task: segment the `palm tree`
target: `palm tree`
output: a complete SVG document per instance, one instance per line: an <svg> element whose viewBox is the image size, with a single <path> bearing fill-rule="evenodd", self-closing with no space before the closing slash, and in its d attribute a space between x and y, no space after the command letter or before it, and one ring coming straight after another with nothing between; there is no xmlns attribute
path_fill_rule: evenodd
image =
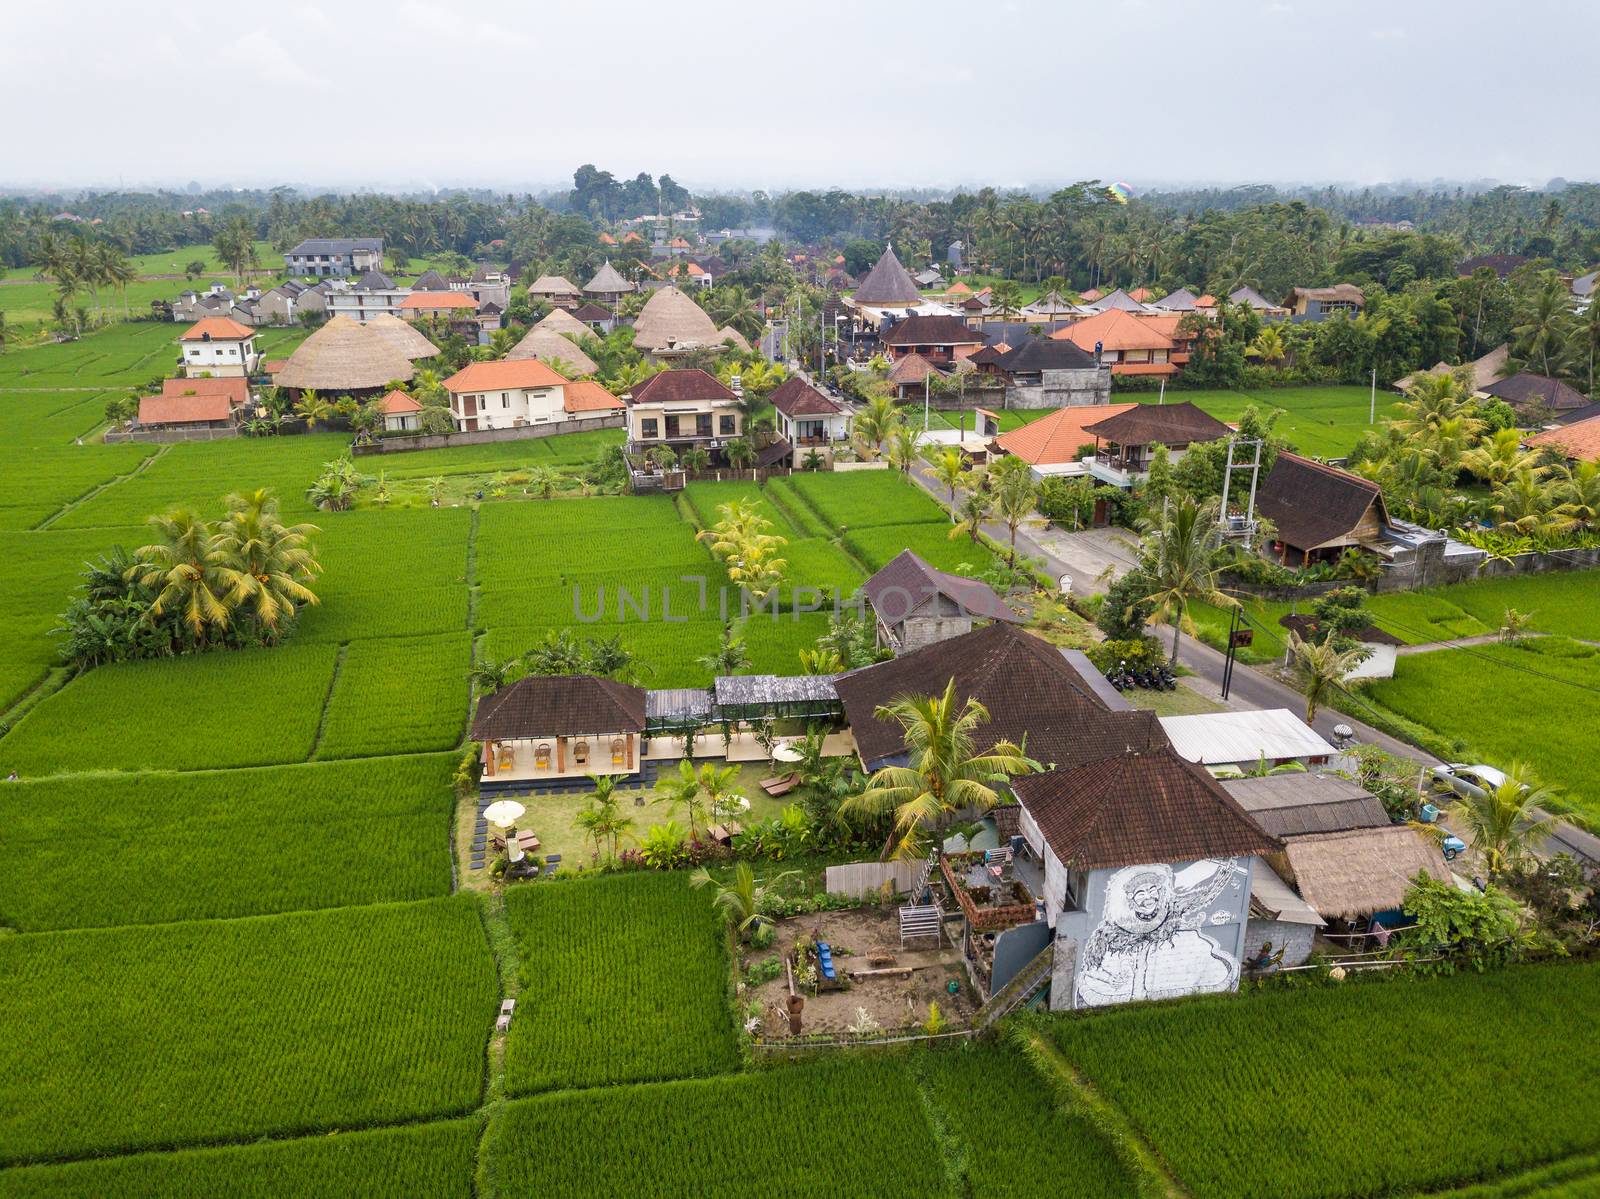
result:
<svg viewBox="0 0 1600 1199"><path fill-rule="evenodd" d="M743 639L736 636L730 626L724 626L717 650L697 658L697 663L715 677L732 676L749 665L749 655Z"/></svg>
<svg viewBox="0 0 1600 1199"><path fill-rule="evenodd" d="M319 424L327 424L334 416L334 407L332 403L324 399L313 389L306 389L294 406L294 411L304 422L308 432L313 432Z"/></svg>
<svg viewBox="0 0 1600 1199"><path fill-rule="evenodd" d="M1153 582L1153 590L1140 601L1155 604L1150 617L1151 624L1170 620L1174 630L1170 664L1176 667L1181 633L1195 630L1187 609L1193 599L1229 608L1238 606L1238 601L1222 592L1217 581L1227 558L1212 537L1217 514L1217 500L1199 504L1187 495L1172 505L1164 515L1140 520L1142 560L1140 570Z"/></svg>
<svg viewBox="0 0 1600 1199"><path fill-rule="evenodd" d="M891 429L889 436L888 458L891 465L904 474L908 474L916 460L917 431L903 422L895 424Z"/></svg>
<svg viewBox="0 0 1600 1199"><path fill-rule="evenodd" d="M741 798L733 788L739 774L739 768L735 764L718 767L715 763L707 762L701 765L698 772L699 785L706 800L707 807L713 819L726 819L731 800Z"/></svg>
<svg viewBox="0 0 1600 1199"><path fill-rule="evenodd" d="M1019 524L1032 512L1036 496L1036 489L1029 466L1024 460L1008 455L990 472L997 482L995 494L996 508L1008 528L1010 537L1009 552L1009 564L1014 567L1016 562L1016 538Z"/></svg>
<svg viewBox="0 0 1600 1199"><path fill-rule="evenodd" d="M953 522L957 489L965 472L965 463L960 451L954 448L946 448L935 457L932 466L933 475L938 482L948 488L949 498Z"/></svg>
<svg viewBox="0 0 1600 1199"><path fill-rule="evenodd" d="M229 512L214 536L212 552L220 582L228 589L223 601L233 610L246 612L271 635L302 605L320 603L308 586L321 571L308 540L319 529L309 524L283 525L276 516L277 504L268 491L260 490L227 498Z"/></svg>
<svg viewBox="0 0 1600 1199"><path fill-rule="evenodd" d="M1538 451L1522 449L1523 434L1516 428L1497 430L1491 437L1461 455L1459 464L1496 488L1523 470L1528 469L1539 475L1544 473L1544 469L1536 465L1539 457Z"/></svg>
<svg viewBox="0 0 1600 1199"><path fill-rule="evenodd" d="M687 756L679 760L677 775L657 784L661 792L653 802L672 808L682 807L689 823L691 839L696 838L697 818L703 807L704 795L700 779L692 762Z"/></svg>
<svg viewBox="0 0 1600 1199"><path fill-rule="evenodd" d="M966 534L974 544L979 543L981 527L991 514L994 504L993 496L987 491L975 487L964 494L955 512L960 518L948 535L953 539Z"/></svg>
<svg viewBox="0 0 1600 1199"><path fill-rule="evenodd" d="M148 615L156 619L172 609L178 612L198 643L204 643L208 631L225 631L231 622L231 609L226 599L227 589L213 556L214 534L208 525L189 509L179 509L163 516L152 517L149 522L159 535L159 540L136 550L136 564L127 569L127 577L158 592Z"/></svg>
<svg viewBox="0 0 1600 1199"><path fill-rule="evenodd" d="M559 486L561 477L555 469L547 466L535 466L528 471L528 490L539 498L546 500L552 499Z"/></svg>
<svg viewBox="0 0 1600 1199"><path fill-rule="evenodd" d="M597 857L600 851L602 839L609 841L612 858L616 856L620 836L633 826L633 819L622 814L619 795L616 790L618 782L616 775L599 775L590 773L588 777L593 789L586 797L590 802L589 807L579 813L580 826L585 828L595 840Z"/></svg>
<svg viewBox="0 0 1600 1199"><path fill-rule="evenodd" d="M840 814L879 818L892 815L894 826L884 857L916 858L943 844L943 832L962 812L987 813L1002 799L997 787L1010 777L1040 769L1016 743L998 740L983 755L975 752L977 729L990 718L986 707L969 696L959 709L954 678L941 696L904 696L876 709L875 718L901 724L910 756L909 765L885 767L874 773L864 791L841 802Z"/></svg>
<svg viewBox="0 0 1600 1199"><path fill-rule="evenodd" d="M858 412L853 423L854 433L862 445L874 457L882 453L883 447L893 428L900 423L901 415L892 398L885 396L877 396L870 399L864 408Z"/></svg>
<svg viewBox="0 0 1600 1199"><path fill-rule="evenodd" d="M1558 468L1552 485L1559 502L1552 513L1552 528L1561 533L1589 533L1600 529L1600 462L1580 462L1573 465L1565 465Z"/></svg>
<svg viewBox="0 0 1600 1199"><path fill-rule="evenodd" d="M1314 721L1319 706L1340 684L1349 673L1370 655L1371 651L1360 646L1340 651L1331 638L1321 643L1304 641L1295 630L1290 629L1287 643L1291 665L1306 694L1305 720L1308 725Z"/></svg>
<svg viewBox="0 0 1600 1199"><path fill-rule="evenodd" d="M487 695L499 691L510 681L513 672L519 664L518 658L502 660L486 655L475 664L469 674L469 682L478 695Z"/></svg>
<svg viewBox="0 0 1600 1199"><path fill-rule="evenodd" d="M733 882L723 883L714 878L704 866L691 875L691 886L696 888L711 887L716 891L712 903L727 916L741 940L747 940L763 926L772 924L772 919L761 910L768 894L787 879L800 875L798 871L785 871L757 885L751 865L746 860L735 863Z"/></svg>
<svg viewBox="0 0 1600 1199"><path fill-rule="evenodd" d="M1537 784L1526 766L1514 762L1507 771L1505 781L1497 787L1458 798L1451 808L1452 819L1465 831L1469 846L1478 852L1491 879L1524 869L1534 858L1534 850L1553 832L1555 817L1535 811L1553 795L1552 789Z"/></svg>

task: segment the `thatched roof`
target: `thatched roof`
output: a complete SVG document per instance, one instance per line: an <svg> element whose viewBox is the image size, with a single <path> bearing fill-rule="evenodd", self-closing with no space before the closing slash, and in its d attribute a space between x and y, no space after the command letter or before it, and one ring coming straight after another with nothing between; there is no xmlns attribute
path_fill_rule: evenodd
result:
<svg viewBox="0 0 1600 1199"><path fill-rule="evenodd" d="M414 360L433 357L441 351L413 326L390 313L382 313L366 322L368 328L380 334L392 345L409 359Z"/></svg>
<svg viewBox="0 0 1600 1199"><path fill-rule="evenodd" d="M545 296L575 296L579 294L579 289L563 276L544 275L535 280L527 289L530 296L538 297Z"/></svg>
<svg viewBox="0 0 1600 1199"><path fill-rule="evenodd" d="M634 285L621 275L607 260L601 268L583 289L585 293L596 294L628 293L636 289Z"/></svg>
<svg viewBox="0 0 1600 1199"><path fill-rule="evenodd" d="M710 316L684 292L673 286L666 286L655 291L634 322L634 345L641 350L655 350L676 347L711 346L719 343L718 331Z"/></svg>
<svg viewBox="0 0 1600 1199"><path fill-rule="evenodd" d="M598 366L578 345L562 335L549 329L536 326L528 332L507 355L508 360L536 359L553 364L560 362L563 374L571 377L596 373Z"/></svg>
<svg viewBox="0 0 1600 1199"><path fill-rule="evenodd" d="M580 336L591 334L591 329L565 309L554 310L533 327L558 334L569 334Z"/></svg>
<svg viewBox="0 0 1600 1199"><path fill-rule="evenodd" d="M1403 824L1288 839L1287 857L1302 897L1325 918L1355 919L1400 908L1413 879L1422 873L1442 882L1450 877L1439 850L1428 844L1418 832Z"/></svg>
<svg viewBox="0 0 1600 1199"><path fill-rule="evenodd" d="M730 325L717 330L715 337L718 344L725 344L730 342L740 351L746 353L752 353L752 348L745 337Z"/></svg>
<svg viewBox="0 0 1600 1199"><path fill-rule="evenodd" d="M887 247L883 254L853 294L852 298L857 304L878 305L903 305L918 303L921 298L917 285L893 252L892 247Z"/></svg>
<svg viewBox="0 0 1600 1199"><path fill-rule="evenodd" d="M358 391L383 387L392 382L407 382L415 375L412 361L391 343L383 333L341 314L330 320L297 348L273 380L280 387L338 392Z"/></svg>

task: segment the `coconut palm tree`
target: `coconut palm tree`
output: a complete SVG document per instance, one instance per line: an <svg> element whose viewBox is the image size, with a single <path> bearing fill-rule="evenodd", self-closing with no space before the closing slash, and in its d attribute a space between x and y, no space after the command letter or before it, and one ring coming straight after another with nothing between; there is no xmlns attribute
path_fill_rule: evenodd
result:
<svg viewBox="0 0 1600 1199"><path fill-rule="evenodd" d="M294 406L294 411L304 422L308 432L314 432L318 425L328 423L334 415L334 405L322 397L313 389L306 389Z"/></svg>
<svg viewBox="0 0 1600 1199"><path fill-rule="evenodd" d="M1309 724L1314 721L1319 707L1350 672L1370 655L1370 650L1359 646L1346 650L1339 650L1331 638L1321 643L1304 641L1295 630L1290 630L1287 643L1291 666L1306 695L1305 722Z"/></svg>
<svg viewBox="0 0 1600 1199"><path fill-rule="evenodd" d="M996 481L995 496L996 509L1009 530L1009 564L1014 567L1016 562L1016 538L1019 525L1033 510L1037 492L1029 465L1024 460L1008 455L990 473Z"/></svg>
<svg viewBox="0 0 1600 1199"><path fill-rule="evenodd" d="M690 885L696 888L713 887L713 904L727 916L741 940L747 940L763 926L772 924L772 919L762 911L767 896L777 887L801 872L790 870L771 877L759 884L755 880L753 869L746 860L735 863L733 880L728 883L720 882L703 866L691 876Z"/></svg>
<svg viewBox="0 0 1600 1199"><path fill-rule="evenodd" d="M1488 438L1461 455L1460 465L1492 486L1499 486L1524 469L1530 470L1536 475L1544 474L1544 468L1538 465L1539 451L1523 449L1521 444L1523 435L1518 429L1508 428L1496 431Z"/></svg>
<svg viewBox="0 0 1600 1199"><path fill-rule="evenodd" d="M901 415L892 398L885 396L875 396L857 414L853 423L854 434L864 449L874 458L880 454L894 427L901 422Z"/></svg>
<svg viewBox="0 0 1600 1199"><path fill-rule="evenodd" d="M618 781L616 775L601 775L590 773L588 777L592 787L586 798L590 801L588 807L578 813L579 823L595 841L596 857L601 852L602 841L610 844L610 856L616 857L620 837L633 826L633 820L622 813L617 789Z"/></svg>
<svg viewBox="0 0 1600 1199"><path fill-rule="evenodd" d="M994 497L988 492L975 487L964 494L955 512L960 518L950 531L949 536L953 539L963 535L968 535L974 544L979 543L982 523L989 518L994 506Z"/></svg>
<svg viewBox="0 0 1600 1199"><path fill-rule="evenodd" d="M1505 782L1479 794L1460 797L1451 806L1452 819L1464 833L1470 847L1480 854L1485 868L1491 879L1523 869L1534 860L1534 850L1553 832L1555 817L1535 811L1554 794L1552 790L1537 783L1525 765L1513 763L1506 772Z"/></svg>
<svg viewBox="0 0 1600 1199"><path fill-rule="evenodd" d="M697 820L704 806L704 794L698 774L692 762L687 756L679 760L677 773L658 783L658 795L653 802L672 808L683 808L689 824L691 839L696 838Z"/></svg>
<svg viewBox="0 0 1600 1199"><path fill-rule="evenodd" d="M890 430L888 449L888 459L891 466L908 475L916 460L917 454L916 448L918 435L917 430L902 422L894 425Z"/></svg>
<svg viewBox="0 0 1600 1199"><path fill-rule="evenodd" d="M1576 464L1558 467L1551 486L1559 502L1551 514L1553 530L1562 533L1589 533L1600 529L1600 462L1580 462Z"/></svg>
<svg viewBox="0 0 1600 1199"><path fill-rule="evenodd" d="M500 660L486 654L473 667L469 674L469 682L478 695L493 694L507 685L519 663L519 659Z"/></svg>
<svg viewBox="0 0 1600 1199"><path fill-rule="evenodd" d="M936 455L932 464L932 472L936 480L948 489L953 522L957 490L965 473L965 463L960 451L954 448L946 448Z"/></svg>
<svg viewBox="0 0 1600 1199"><path fill-rule="evenodd" d="M176 610L199 644L205 642L208 632L224 633L231 621L231 609L225 598L229 589L213 556L214 535L210 527L191 510L181 509L149 519L160 539L135 551L136 563L126 571L126 576L157 592L148 614L153 619Z"/></svg>
<svg viewBox="0 0 1600 1199"><path fill-rule="evenodd" d="M986 814L1001 801L999 787L1007 778L1039 769L1019 745L997 740L985 753L976 753L977 729L990 718L984 705L970 697L959 706L953 678L941 696L904 696L876 709L875 718L901 724L910 758L907 766L884 767L874 773L861 793L842 800L840 814L893 819L893 829L883 857L917 858L942 845L944 831L963 813Z"/></svg>
<svg viewBox="0 0 1600 1199"><path fill-rule="evenodd" d="M1187 495L1170 506L1165 514L1141 520L1141 571L1154 583L1153 590L1140 601L1154 603L1150 622L1171 621L1173 628L1171 663L1176 667L1181 634L1185 631L1194 632L1194 626L1188 612L1190 602L1196 600L1228 608L1238 606L1238 601L1222 592L1217 581L1227 558L1212 535L1217 513L1217 500L1199 504Z"/></svg>
<svg viewBox="0 0 1600 1199"><path fill-rule="evenodd" d="M271 636L302 606L321 602L307 584L314 581L321 570L308 541L318 528L310 524L283 525L277 518L277 504L268 491L262 490L228 497L228 514L214 534L212 553L220 583L227 589L224 601L233 611L246 613Z"/></svg>

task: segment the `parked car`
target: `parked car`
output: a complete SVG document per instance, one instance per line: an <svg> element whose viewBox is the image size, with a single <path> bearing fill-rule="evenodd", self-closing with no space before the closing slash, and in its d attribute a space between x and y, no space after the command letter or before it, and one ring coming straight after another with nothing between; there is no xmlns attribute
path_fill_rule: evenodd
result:
<svg viewBox="0 0 1600 1199"><path fill-rule="evenodd" d="M1480 797L1504 784L1508 777L1498 769L1483 764L1447 763L1432 768L1430 772L1435 787L1449 790L1465 798Z"/></svg>

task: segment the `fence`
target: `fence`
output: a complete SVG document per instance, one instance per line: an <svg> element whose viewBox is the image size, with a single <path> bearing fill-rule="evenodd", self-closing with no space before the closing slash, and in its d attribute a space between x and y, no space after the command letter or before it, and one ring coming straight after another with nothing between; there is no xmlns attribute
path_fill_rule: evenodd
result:
<svg viewBox="0 0 1600 1199"><path fill-rule="evenodd" d="M372 443L351 447L356 456L391 454L410 451L539 439L569 433L603 429L622 429L625 423L624 414L616 413L598 417L583 418L510 428L459 432L444 434L391 434Z"/></svg>
<svg viewBox="0 0 1600 1199"><path fill-rule="evenodd" d="M172 444L232 439L240 436L240 430L235 424L218 428L160 428L114 429L106 431L103 439L106 444L139 443Z"/></svg>
<svg viewBox="0 0 1600 1199"><path fill-rule="evenodd" d="M885 881L893 881L896 893L912 890L921 862L896 860L885 862L860 862L826 867L824 888L828 894L843 894L858 898L865 898L880 891Z"/></svg>

